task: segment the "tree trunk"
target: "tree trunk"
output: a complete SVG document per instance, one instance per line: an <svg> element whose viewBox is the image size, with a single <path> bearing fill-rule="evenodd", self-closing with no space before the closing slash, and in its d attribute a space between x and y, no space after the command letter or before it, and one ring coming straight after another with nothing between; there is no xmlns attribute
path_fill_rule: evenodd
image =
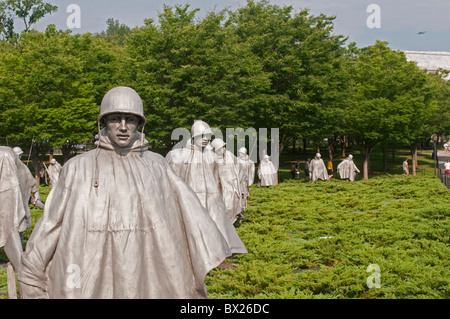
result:
<svg viewBox="0 0 450 319"><path fill-rule="evenodd" d="M346 156L346 150L348 146L348 139L346 133L343 137L342 146L342 157L345 158Z"/></svg>
<svg viewBox="0 0 450 319"><path fill-rule="evenodd" d="M39 146L35 144L34 143L33 148L31 154L32 164L34 169L34 173L36 184L36 185L40 185L39 165Z"/></svg>
<svg viewBox="0 0 450 319"><path fill-rule="evenodd" d="M306 154L307 152L307 139L303 139L303 154Z"/></svg>
<svg viewBox="0 0 450 319"><path fill-rule="evenodd" d="M363 152L361 152L361 154L363 158L363 178L367 180L369 178L370 162L370 155L373 149L373 147L368 147L370 148L365 148Z"/></svg>
<svg viewBox="0 0 450 319"><path fill-rule="evenodd" d="M386 171L387 169L387 150L385 146L382 147L383 159L383 170Z"/></svg>
<svg viewBox="0 0 450 319"><path fill-rule="evenodd" d="M392 162L395 162L395 150L393 147L392 152Z"/></svg>
<svg viewBox="0 0 450 319"><path fill-rule="evenodd" d="M295 151L296 145L296 139L294 138L293 140L292 153L295 153L296 149Z"/></svg>
<svg viewBox="0 0 450 319"><path fill-rule="evenodd" d="M49 160L50 162L53 158L54 154L54 150L53 147L50 151Z"/></svg>
<svg viewBox="0 0 450 319"><path fill-rule="evenodd" d="M287 136L287 134L283 134L283 135L280 141L279 148L279 154L281 154L286 144Z"/></svg>
<svg viewBox="0 0 450 319"><path fill-rule="evenodd" d="M71 146L62 146L61 149L63 157L63 163L66 164L69 159L71 148Z"/></svg>
<svg viewBox="0 0 450 319"><path fill-rule="evenodd" d="M412 175L415 176L416 176L417 160L417 147L416 145L412 145L410 146L412 158Z"/></svg>

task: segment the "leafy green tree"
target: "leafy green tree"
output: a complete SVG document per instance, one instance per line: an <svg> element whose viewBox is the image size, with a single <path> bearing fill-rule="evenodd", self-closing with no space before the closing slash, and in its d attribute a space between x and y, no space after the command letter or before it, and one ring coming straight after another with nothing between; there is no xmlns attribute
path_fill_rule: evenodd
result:
<svg viewBox="0 0 450 319"><path fill-rule="evenodd" d="M401 52L391 50L385 42L377 41L374 45L360 49L352 63L352 82L350 86L351 97L349 101L349 112L346 120L352 131L353 137L357 143L364 161L363 168L364 179L368 179L370 155L376 145L388 143L392 141L401 141L411 147L415 155L414 147L427 131L426 127L428 118L426 114L430 111L428 107L431 97L427 92L425 72L419 70L414 63L407 62L405 55Z"/></svg>
<svg viewBox="0 0 450 319"><path fill-rule="evenodd" d="M107 22L107 27L106 31L103 31L96 36L98 36L106 39L109 41L114 41L120 46L124 45L127 38L131 33L131 28L124 24L119 22L119 20L116 20L112 18L108 18L106 24Z"/></svg>
<svg viewBox="0 0 450 319"><path fill-rule="evenodd" d="M34 31L24 34L22 40L15 46L14 50L10 49L2 56L0 83L3 89L0 97L5 104L4 109L0 117L0 127L2 132L6 132L7 139L17 145L26 146L32 144L32 159L35 172L39 171L39 154L51 148L59 147L68 148L75 144L92 138L95 131L98 108L94 101L94 92L93 85L83 75L83 65L80 59L72 54L71 50L73 37L69 32L57 31L54 26L49 26L44 33Z"/></svg>
<svg viewBox="0 0 450 319"><path fill-rule="evenodd" d="M429 121L432 126L430 129L430 134L434 133L440 135L449 135L450 131L450 81L444 79L447 75L449 71L441 73L442 72L429 73L427 74L429 82L430 90L434 93L434 98L432 102L432 107L429 112Z"/></svg>
<svg viewBox="0 0 450 319"><path fill-rule="evenodd" d="M121 85L129 85L123 75L127 72L126 70L127 64L125 63L128 59L123 47L102 37L88 33L80 35L78 34L72 36L68 44L70 47L70 54L78 58L81 64L81 71L86 81L93 84L94 101L99 106L103 97L107 91L116 86Z"/></svg>
<svg viewBox="0 0 450 319"><path fill-rule="evenodd" d="M51 4L43 2L43 0L8 0L0 2L0 35L6 40L10 42L16 42L20 35L14 31L14 19L16 18L22 21L24 26L23 32L28 32L34 24L46 15L57 11L58 7Z"/></svg>
<svg viewBox="0 0 450 319"><path fill-rule="evenodd" d="M280 152L291 137L297 138L322 139L333 134L336 130L334 120L339 117L329 117L335 108L339 107L338 81L340 62L344 53L344 37L332 35L334 17L328 17L324 15L312 16L306 9L294 14L292 6L282 6L270 5L268 1L256 2L249 0L246 6L241 8L234 12L229 12L230 18L227 23L232 25L239 38L240 43L248 43L253 53L263 64L263 70L268 76L270 80L270 87L255 113L258 127L278 127L280 131Z"/></svg>
<svg viewBox="0 0 450 319"><path fill-rule="evenodd" d="M167 147L174 143L170 140L172 130L179 127L190 128L195 119L203 119L213 127L223 129L229 127L249 127L254 125L253 117L257 104L261 103L262 93L268 88L269 82L258 59L252 54L247 43L238 43L236 35L225 25L225 12L211 12L201 21L197 23L194 20L197 9L192 10L187 6L164 7L164 11L159 16L159 27L148 19L145 26L134 30L126 47L132 59L128 71L130 83L139 93L145 102L148 122L153 124L152 129L148 134L150 140L154 145L161 144Z"/></svg>

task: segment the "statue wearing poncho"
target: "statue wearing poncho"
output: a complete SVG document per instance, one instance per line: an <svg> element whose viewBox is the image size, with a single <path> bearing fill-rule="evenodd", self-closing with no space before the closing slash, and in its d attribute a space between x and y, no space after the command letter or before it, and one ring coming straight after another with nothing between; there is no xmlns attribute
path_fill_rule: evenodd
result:
<svg viewBox="0 0 450 319"><path fill-rule="evenodd" d="M259 179L258 186L269 186L276 185L277 183L277 172L275 168L268 155L264 155L263 159L259 165L258 170L258 175Z"/></svg>
<svg viewBox="0 0 450 319"><path fill-rule="evenodd" d="M349 179L350 181L354 181L355 179L356 173L360 173L359 169L358 169L353 161L353 157L354 156L350 155L338 165L337 169L341 179Z"/></svg>
<svg viewBox="0 0 450 319"><path fill-rule="evenodd" d="M31 173L28 167L20 160L23 153L20 147L14 147L12 151L16 154L17 160L17 171L22 197L23 204L27 218L27 228L31 227L32 225L31 210L30 212L29 203L36 207L42 210L44 209L44 204L41 199L39 189L36 183L35 179Z"/></svg>
<svg viewBox="0 0 450 319"><path fill-rule="evenodd" d="M218 168L219 184L220 188L230 220L234 223L237 219L242 210L241 203L241 194L236 156L225 148L226 143L221 138L216 138L210 143L216 154L216 160Z"/></svg>
<svg viewBox="0 0 450 319"><path fill-rule="evenodd" d="M212 132L208 124L202 121L196 121L191 128L191 138L185 147L170 151L166 156L166 160L173 168L177 175L181 177L192 189L197 195L200 201L216 224L227 241L233 254L247 253L247 250L239 237L227 213L226 207L221 192L220 194L219 183L218 168L212 148L209 144Z"/></svg>
<svg viewBox="0 0 450 319"><path fill-rule="evenodd" d="M21 164L20 160L15 155L11 148L4 146L0 146L0 247L4 246L8 237L11 232L22 232L29 226L25 209L22 198L19 178L17 170L17 166Z"/></svg>
<svg viewBox="0 0 450 319"><path fill-rule="evenodd" d="M62 166L53 158L50 162L50 164L47 170L50 180L50 188L52 188L57 184L59 177L59 175L62 169Z"/></svg>
<svg viewBox="0 0 450 319"><path fill-rule="evenodd" d="M328 180L328 175L326 167L320 153L317 153L315 159L311 160L309 168L310 172L311 179L313 183L317 180L319 179L324 180Z"/></svg>
<svg viewBox="0 0 450 319"><path fill-rule="evenodd" d="M129 88L120 87L109 91L103 100L102 107L114 106L112 114L100 114L106 117L106 128L100 132L97 142L98 148L71 159L62 169L58 183L49 195L43 215L39 220L27 244L27 248L22 257L22 264L18 272L21 294L23 298L204 298L207 294L204 280L207 273L222 262L231 253L226 241L192 190L175 173L162 156L147 150L146 142L137 131L136 115L145 121L138 111L133 120L133 103L137 103L142 111L142 103L136 92Z"/></svg>
<svg viewBox="0 0 450 319"><path fill-rule="evenodd" d="M250 194L250 187L254 182L255 170L255 166L254 162L249 159L249 155L247 155L247 148L243 147L239 149L238 166L240 184L241 196L241 202L242 210L245 210L247 207L247 200Z"/></svg>

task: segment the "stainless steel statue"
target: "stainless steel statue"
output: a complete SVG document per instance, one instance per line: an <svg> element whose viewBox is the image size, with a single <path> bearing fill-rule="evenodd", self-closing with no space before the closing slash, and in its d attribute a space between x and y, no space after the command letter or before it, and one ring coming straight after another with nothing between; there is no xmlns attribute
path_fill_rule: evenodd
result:
<svg viewBox="0 0 450 319"><path fill-rule="evenodd" d="M276 185L277 183L277 171L275 168L268 155L264 155L262 160L259 165L258 170L258 175L259 179L258 186L269 186Z"/></svg>
<svg viewBox="0 0 450 319"><path fill-rule="evenodd" d="M0 247L4 246L11 232L22 232L28 228L28 222L22 196L17 168L20 161L11 148L4 146L0 146Z"/></svg>
<svg viewBox="0 0 450 319"><path fill-rule="evenodd" d="M162 156L147 150L147 142L137 128L144 125L143 104L139 96L132 88L118 87L109 91L102 100L96 149L74 157L63 166L58 183L50 192L43 215L38 221L22 255L15 250L17 241L12 235L4 248L11 260L22 261L17 265L19 286L22 298L206 298L207 294L204 280L207 273L222 262L231 252L226 240L193 191L174 171ZM106 126L100 131L100 125Z"/></svg>
<svg viewBox="0 0 450 319"><path fill-rule="evenodd" d="M320 153L317 153L315 158L311 160L309 167L309 168L311 179L313 183L317 180L319 179L324 181L328 180L328 173L325 165Z"/></svg>
<svg viewBox="0 0 450 319"><path fill-rule="evenodd" d="M20 160L23 152L19 147L14 147L13 150L16 155L18 159L17 164L17 171L21 190L24 208L27 216L28 227L31 227L31 213L29 208L29 204L32 204L34 206L43 210L44 208L44 203L42 202L38 186L36 184L36 180L31 173L27 166Z"/></svg>
<svg viewBox="0 0 450 319"><path fill-rule="evenodd" d="M210 143L216 155L216 160L218 168L219 184L219 188L223 197L229 218L234 224L242 210L241 203L241 194L237 163L237 158L234 154L227 150L225 146L226 144L221 138L216 138Z"/></svg>
<svg viewBox="0 0 450 319"><path fill-rule="evenodd" d="M354 181L355 179L356 173L360 173L359 169L358 169L353 161L353 157L354 156L350 155L345 159L338 165L337 170L340 175L341 180L342 179L349 179L350 181Z"/></svg>
<svg viewBox="0 0 450 319"><path fill-rule="evenodd" d="M255 166L254 162L250 160L249 156L245 147L241 147L238 151L238 168L240 185L241 195L241 204L242 210L240 216L237 218L239 219L243 218L243 214L247 206L247 201L250 194L250 187L254 182L255 170Z"/></svg>
<svg viewBox="0 0 450 319"><path fill-rule="evenodd" d="M62 166L57 162L55 158L52 158L52 159L48 168L46 168L47 173L50 179L50 188L54 188L58 181L60 172L61 172L62 168Z"/></svg>
<svg viewBox="0 0 450 319"><path fill-rule="evenodd" d="M218 165L215 159L215 155L209 143L213 133L209 125L205 122L199 120L194 123L191 128L191 138L185 147L172 150L166 155L166 159L173 168L176 174L182 178L193 190L197 195L200 201L216 224L227 241L232 253L247 253L247 250L239 237L227 212L224 200L219 188L219 172Z"/></svg>

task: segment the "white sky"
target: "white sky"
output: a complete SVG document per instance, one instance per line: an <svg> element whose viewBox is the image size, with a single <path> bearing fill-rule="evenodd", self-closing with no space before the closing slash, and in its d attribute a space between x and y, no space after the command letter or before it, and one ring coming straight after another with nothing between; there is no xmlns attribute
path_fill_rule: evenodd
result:
<svg viewBox="0 0 450 319"><path fill-rule="evenodd" d="M283 6L292 5L296 13L303 8L309 8L311 13L315 15L322 13L336 16L335 25L335 32L349 37L349 41L356 42L359 47L371 45L377 40L389 41L391 49L406 50L431 51L450 51L450 0L285 0L270 0L271 4ZM246 5L246 0L146 0L45 0L59 7L59 11L42 19L35 27L42 32L47 24L55 24L58 29L68 29L66 21L70 14L65 11L70 4L76 4L80 6L81 12L81 28L72 30L76 33L100 32L106 29L106 22L107 18L113 18L131 27L142 26L145 18L152 18L156 20L158 12L163 10L163 4L170 5L190 3L192 9L200 8L198 15L199 19L208 11L218 10L228 7L233 10ZM365 11L370 4L376 4L381 8L380 20L381 28L368 28L366 21L371 14ZM417 35L421 31L426 31L425 35Z"/></svg>

